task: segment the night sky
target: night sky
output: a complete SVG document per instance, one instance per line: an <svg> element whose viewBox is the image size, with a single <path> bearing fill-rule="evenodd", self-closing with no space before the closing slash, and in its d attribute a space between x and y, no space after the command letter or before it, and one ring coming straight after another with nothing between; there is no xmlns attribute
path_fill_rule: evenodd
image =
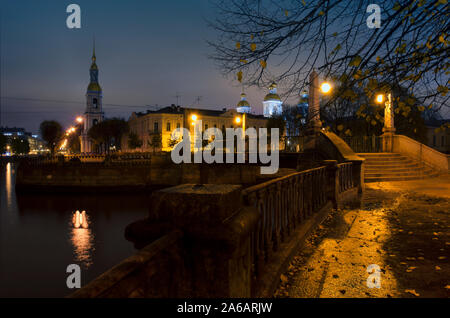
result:
<svg viewBox="0 0 450 318"><path fill-rule="evenodd" d="M214 39L215 31L207 27L206 19L212 19L215 14L208 0L175 0L161 1L139 0L74 0L70 1L54 0L1 0L1 125L23 127L36 134L41 120L55 119L68 127L76 116L84 112L86 87L89 83L89 71L94 35L96 40L97 64L100 70L99 80L103 90L103 103L106 117L118 116L127 119L132 111L142 111L149 108L144 105L155 105L166 106L176 102L177 91L181 96L180 101L181 106L219 109L233 107L238 103L241 88L236 80L224 78L208 56L211 49L205 41ZM68 29L66 25L66 7L72 3L80 4L82 17L82 29ZM262 114L262 100L267 90L253 88L246 91L254 113ZM202 96L199 106L196 101L197 96Z"/></svg>

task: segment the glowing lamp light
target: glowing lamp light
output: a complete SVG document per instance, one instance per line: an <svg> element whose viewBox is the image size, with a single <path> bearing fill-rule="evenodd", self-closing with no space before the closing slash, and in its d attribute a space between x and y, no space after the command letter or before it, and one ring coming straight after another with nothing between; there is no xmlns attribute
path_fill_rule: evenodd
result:
<svg viewBox="0 0 450 318"><path fill-rule="evenodd" d="M382 94L378 94L376 97L376 102L378 103L382 103L384 100L384 95Z"/></svg>
<svg viewBox="0 0 450 318"><path fill-rule="evenodd" d="M79 115L76 119L76 120L78 123L82 123L83 122L83 118L80 116Z"/></svg>
<svg viewBox="0 0 450 318"><path fill-rule="evenodd" d="M327 94L331 91L331 85L327 82L325 82L321 84L320 88L322 92L322 93Z"/></svg>
<svg viewBox="0 0 450 318"><path fill-rule="evenodd" d="M241 124L241 118L240 117L236 117L235 120L235 122L239 124L240 122Z"/></svg>
<svg viewBox="0 0 450 318"><path fill-rule="evenodd" d="M195 114L191 116L192 121L196 121L197 119L197 114L196 116Z"/></svg>

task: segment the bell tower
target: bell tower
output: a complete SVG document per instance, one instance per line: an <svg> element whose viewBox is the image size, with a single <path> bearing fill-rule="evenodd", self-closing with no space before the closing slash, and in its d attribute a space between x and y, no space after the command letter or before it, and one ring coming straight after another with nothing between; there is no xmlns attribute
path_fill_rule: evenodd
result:
<svg viewBox="0 0 450 318"><path fill-rule="evenodd" d="M92 63L90 69L90 82L87 89L86 96L86 108L84 116L83 130L80 137L81 149L81 153L88 153L93 152L92 142L88 136L88 132L91 127L99 123L103 120L104 114L102 110L102 90L99 84L98 77L99 70L96 63L95 46L95 40L94 42L92 59Z"/></svg>

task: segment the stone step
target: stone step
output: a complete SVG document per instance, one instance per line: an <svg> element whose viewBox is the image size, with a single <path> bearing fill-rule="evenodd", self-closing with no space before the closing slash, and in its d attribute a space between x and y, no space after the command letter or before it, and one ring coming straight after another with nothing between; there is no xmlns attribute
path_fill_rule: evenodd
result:
<svg viewBox="0 0 450 318"><path fill-rule="evenodd" d="M394 158L402 156L401 154L395 153L357 153L358 156L365 158L392 158L390 157Z"/></svg>
<svg viewBox="0 0 450 318"><path fill-rule="evenodd" d="M365 173L364 177L366 178L381 177L391 177L412 176L410 177L416 176L416 177L432 175L434 171L430 170L415 170L417 171L401 172L391 172L385 171Z"/></svg>
<svg viewBox="0 0 450 318"><path fill-rule="evenodd" d="M425 179L435 177L439 175L436 173L432 173L434 174L419 176L403 176L383 177L364 177L365 183L376 182L395 181L407 181L412 180Z"/></svg>
<svg viewBox="0 0 450 318"><path fill-rule="evenodd" d="M369 163L386 162L408 162L413 161L412 159L405 157L400 157L396 158L373 158L365 159L364 163Z"/></svg>
<svg viewBox="0 0 450 318"><path fill-rule="evenodd" d="M364 164L365 170L364 178L366 182L401 181L414 180L433 177L439 174L431 168L409 157L396 153L358 153L358 156L363 157L365 160Z"/></svg>
<svg viewBox="0 0 450 318"><path fill-rule="evenodd" d="M395 172L401 173L405 172L416 171L419 166L417 165L413 165L412 167L408 167L400 166L402 167L389 168L385 166L378 168L368 168L366 167L364 171L366 174L371 173L377 173L381 171L383 172L390 173L397 173Z"/></svg>
<svg viewBox="0 0 450 318"><path fill-rule="evenodd" d="M404 164L399 163L395 163L377 164L372 164L367 165L365 164L364 166L366 170L383 169L389 169L406 168L410 168L415 169L420 167L421 166L417 163L412 163L414 162L410 163Z"/></svg>

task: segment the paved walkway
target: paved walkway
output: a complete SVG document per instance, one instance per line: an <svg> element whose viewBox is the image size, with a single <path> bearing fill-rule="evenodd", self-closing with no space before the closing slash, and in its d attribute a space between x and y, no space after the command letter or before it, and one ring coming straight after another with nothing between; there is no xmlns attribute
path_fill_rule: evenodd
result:
<svg viewBox="0 0 450 318"><path fill-rule="evenodd" d="M450 175L426 180L395 182L384 182L367 184L362 209L345 209L333 212L308 239L304 247L292 261L287 272L280 277L280 284L274 296L281 297L450 297ZM379 281L374 274L369 280L374 286L379 282L379 288L368 288L367 282L370 275L366 269L372 264L379 266Z"/></svg>

